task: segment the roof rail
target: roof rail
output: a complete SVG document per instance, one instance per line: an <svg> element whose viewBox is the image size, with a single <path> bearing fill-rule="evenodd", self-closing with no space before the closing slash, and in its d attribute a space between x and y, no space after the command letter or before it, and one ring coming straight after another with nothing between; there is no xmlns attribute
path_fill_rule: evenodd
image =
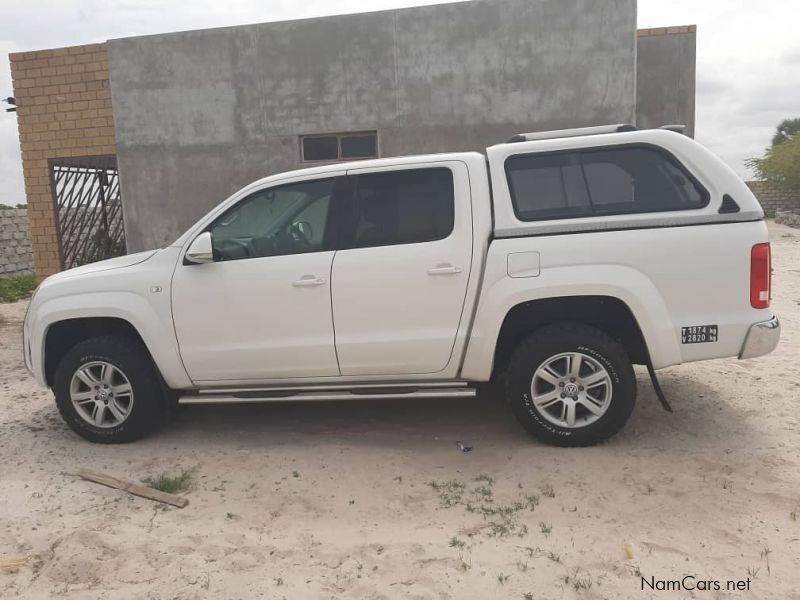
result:
<svg viewBox="0 0 800 600"><path fill-rule="evenodd" d="M512 143L528 141L573 137L624 132L637 131L638 127L628 124L616 124L612 125L607 125L579 128L526 133L515 135L508 139L506 143ZM683 134L687 125L679 124L669 124L658 127L658 129L667 130Z"/></svg>
<svg viewBox="0 0 800 600"><path fill-rule="evenodd" d="M581 136L634 131L638 129L634 126L629 124L615 124L613 125L607 125L579 128L526 133L515 135L508 139L506 143L512 143L528 141Z"/></svg>

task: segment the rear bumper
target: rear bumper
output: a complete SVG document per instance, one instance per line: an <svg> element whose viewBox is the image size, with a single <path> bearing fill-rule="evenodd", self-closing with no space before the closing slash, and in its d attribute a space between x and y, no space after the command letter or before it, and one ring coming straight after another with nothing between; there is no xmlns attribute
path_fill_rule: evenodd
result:
<svg viewBox="0 0 800 600"><path fill-rule="evenodd" d="M780 324L778 318L774 316L766 321L756 323L751 326L746 337L740 353L738 359L748 359L764 355L773 351L778 344L780 337Z"/></svg>

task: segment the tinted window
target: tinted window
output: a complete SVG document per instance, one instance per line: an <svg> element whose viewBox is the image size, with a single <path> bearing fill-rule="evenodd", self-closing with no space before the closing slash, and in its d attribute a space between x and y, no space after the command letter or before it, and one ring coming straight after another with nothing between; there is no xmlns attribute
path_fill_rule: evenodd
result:
<svg viewBox="0 0 800 600"><path fill-rule="evenodd" d="M508 162L509 184L514 192L515 206L518 215L524 220L539 218L591 215L590 204L583 177L578 156L574 154L557 154L559 155L514 157Z"/></svg>
<svg viewBox="0 0 800 600"><path fill-rule="evenodd" d="M312 252L326 249L325 239L330 201L336 179L324 179L291 184L258 192L234 205L214 221L210 229L215 260L229 260Z"/></svg>
<svg viewBox="0 0 800 600"><path fill-rule="evenodd" d="M614 163L606 162L586 162L583 167L587 183L592 195L592 203L600 208L610 205L625 204L627 208L634 208L630 205L634 200L635 181L630 173Z"/></svg>
<svg viewBox="0 0 800 600"><path fill-rule="evenodd" d="M341 158L359 158L372 157L377 156L376 137L373 133L368 135L348 136L341 138Z"/></svg>
<svg viewBox="0 0 800 600"><path fill-rule="evenodd" d="M358 176L356 184L355 213L353 237L353 247L364 247L414 243L443 239L452 232L454 224L454 204L453 179L451 170L444 168L395 171Z"/></svg>
<svg viewBox="0 0 800 600"><path fill-rule="evenodd" d="M681 210L704 206L704 195L696 183L663 153L651 148L629 148L586 152L580 153L595 213L646 212Z"/></svg>
<svg viewBox="0 0 800 600"><path fill-rule="evenodd" d="M708 203L708 193L668 154L652 148L637 146L577 152L512 157L507 160L506 167L515 213L519 219L526 221L584 216L681 210L699 208Z"/></svg>
<svg viewBox="0 0 800 600"><path fill-rule="evenodd" d="M353 133L305 136L301 138L302 156L303 161L327 161L344 160L377 157L377 131Z"/></svg>
<svg viewBox="0 0 800 600"><path fill-rule="evenodd" d="M336 160L338 157L338 139L334 136L310 136L302 139L303 153L303 159L307 161L326 160Z"/></svg>

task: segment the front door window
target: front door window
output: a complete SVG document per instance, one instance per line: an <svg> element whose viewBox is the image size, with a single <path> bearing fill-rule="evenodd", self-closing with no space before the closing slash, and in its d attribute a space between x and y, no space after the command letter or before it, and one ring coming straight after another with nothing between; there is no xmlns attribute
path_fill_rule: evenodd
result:
<svg viewBox="0 0 800 600"><path fill-rule="evenodd" d="M316 252L326 249L326 225L331 197L336 180L332 178L290 184L258 192L236 204L216 219L210 227L215 260L222 261Z"/></svg>

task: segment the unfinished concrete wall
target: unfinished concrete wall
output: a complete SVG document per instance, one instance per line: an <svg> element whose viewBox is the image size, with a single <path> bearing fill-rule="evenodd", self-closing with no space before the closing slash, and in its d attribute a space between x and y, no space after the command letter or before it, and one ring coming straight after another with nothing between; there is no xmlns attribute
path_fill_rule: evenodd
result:
<svg viewBox="0 0 800 600"><path fill-rule="evenodd" d="M635 114L636 0L485 0L469 2L362 14L113 40L109 42L110 74L128 248L132 251L171 241L202 214L238 188L259 177L300 166L299 134L377 130L380 156L456 150L479 150L521 131L633 121Z"/></svg>
<svg viewBox="0 0 800 600"><path fill-rule="evenodd" d="M695 115L696 43L696 25L638 30L637 57L637 94L636 123L640 128L657 127L667 124L686 124L686 134L694 138Z"/></svg>

